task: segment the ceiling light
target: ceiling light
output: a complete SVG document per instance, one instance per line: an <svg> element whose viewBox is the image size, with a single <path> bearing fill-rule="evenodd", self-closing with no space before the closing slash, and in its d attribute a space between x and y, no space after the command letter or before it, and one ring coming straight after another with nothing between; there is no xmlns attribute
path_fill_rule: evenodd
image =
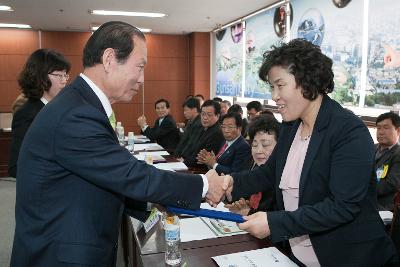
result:
<svg viewBox="0 0 400 267"><path fill-rule="evenodd" d="M0 5L0 11L13 11L13 10L10 6Z"/></svg>
<svg viewBox="0 0 400 267"><path fill-rule="evenodd" d="M91 14L98 15L102 15L121 16L131 16L150 17L165 17L166 15L167 14L159 13L140 12L116 11L102 10L101 10L89 10L90 15Z"/></svg>
<svg viewBox="0 0 400 267"><path fill-rule="evenodd" d="M0 23L0 27L5 28L21 28L26 29L31 28L31 26L26 24L14 24L4 23Z"/></svg>
<svg viewBox="0 0 400 267"><path fill-rule="evenodd" d="M138 28L141 32L146 33L148 33L152 31L152 29L142 28ZM96 31L100 26L92 26L91 29L92 31Z"/></svg>

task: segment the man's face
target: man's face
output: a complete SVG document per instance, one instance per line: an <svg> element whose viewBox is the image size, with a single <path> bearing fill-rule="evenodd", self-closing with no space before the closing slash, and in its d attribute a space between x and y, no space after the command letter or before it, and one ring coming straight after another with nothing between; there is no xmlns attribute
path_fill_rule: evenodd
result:
<svg viewBox="0 0 400 267"><path fill-rule="evenodd" d="M214 125L219 119L219 115L216 115L215 113L214 106L206 106L201 108L201 122L203 127L208 128Z"/></svg>
<svg viewBox="0 0 400 267"><path fill-rule="evenodd" d="M220 103L221 107L221 116L227 114L227 112L229 108L228 104L223 102Z"/></svg>
<svg viewBox="0 0 400 267"><path fill-rule="evenodd" d="M198 114L197 108L190 108L186 106L184 106L183 110L184 116L186 120L193 120Z"/></svg>
<svg viewBox="0 0 400 267"><path fill-rule="evenodd" d="M239 23L232 26L231 27L231 36L234 43L238 43L242 39L243 31L243 27L242 23Z"/></svg>
<svg viewBox="0 0 400 267"><path fill-rule="evenodd" d="M234 118L225 118L222 123L221 127L223 135L226 141L232 141L236 139L241 133L241 128L236 126L236 122Z"/></svg>
<svg viewBox="0 0 400 267"><path fill-rule="evenodd" d="M159 118L163 118L169 114L170 109L168 108L167 107L165 102L161 102L157 104L156 105L156 112Z"/></svg>
<svg viewBox="0 0 400 267"><path fill-rule="evenodd" d="M103 64L108 64L104 80L106 93L111 103L120 102L127 102L131 101L132 97L137 94L144 82L144 68L147 62L147 53L146 42L136 37L133 38L134 44L134 49L126 60L122 62L118 62L114 52L114 54L109 61L104 62L103 58Z"/></svg>
<svg viewBox="0 0 400 267"><path fill-rule="evenodd" d="M386 148L391 146L398 142L398 140L400 133L400 128L396 129L392 122L393 121L389 118L377 123L377 140L380 145L384 148Z"/></svg>
<svg viewBox="0 0 400 267"><path fill-rule="evenodd" d="M256 109L252 108L248 110L247 113L248 119L251 121L258 116L260 112L256 111Z"/></svg>

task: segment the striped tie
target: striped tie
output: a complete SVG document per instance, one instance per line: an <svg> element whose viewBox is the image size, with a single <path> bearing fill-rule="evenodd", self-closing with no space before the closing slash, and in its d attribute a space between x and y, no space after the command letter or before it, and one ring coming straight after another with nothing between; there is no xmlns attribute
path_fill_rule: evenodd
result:
<svg viewBox="0 0 400 267"><path fill-rule="evenodd" d="M109 117L109 121L113 129L115 130L116 126L116 120L115 113L112 111L111 115Z"/></svg>

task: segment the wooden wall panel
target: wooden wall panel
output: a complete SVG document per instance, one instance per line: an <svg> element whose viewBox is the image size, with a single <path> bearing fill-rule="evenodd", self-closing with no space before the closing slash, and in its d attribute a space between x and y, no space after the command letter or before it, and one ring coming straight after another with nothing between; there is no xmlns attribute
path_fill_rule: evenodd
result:
<svg viewBox="0 0 400 267"><path fill-rule="evenodd" d="M37 31L25 30L4 29L0 29L0 54L13 55L30 55L34 51L39 48L39 36Z"/></svg>
<svg viewBox="0 0 400 267"><path fill-rule="evenodd" d="M189 35L190 43L190 48L189 69L190 67L189 76L189 82L190 92L194 95L198 94L202 94L206 99L210 97L210 33L193 33Z"/></svg>
<svg viewBox="0 0 400 267"><path fill-rule="evenodd" d="M0 112L2 112L6 113L11 112L11 105L20 93L19 87L16 80L10 80L8 81L0 80Z"/></svg>
<svg viewBox="0 0 400 267"><path fill-rule="evenodd" d="M42 41L42 48L52 48L57 50L65 55L82 55L84 47L87 41L90 37L92 33L86 32L59 32L41 31Z"/></svg>
<svg viewBox="0 0 400 267"><path fill-rule="evenodd" d="M148 60L145 71L145 81L152 80L161 80L165 81L176 80L188 80L188 58L176 57L163 58L155 57L149 57Z"/></svg>
<svg viewBox="0 0 400 267"><path fill-rule="evenodd" d="M146 36L148 52L148 57L177 57L175 58L184 57L188 57L188 50L189 40L186 35L160 35L150 34Z"/></svg>

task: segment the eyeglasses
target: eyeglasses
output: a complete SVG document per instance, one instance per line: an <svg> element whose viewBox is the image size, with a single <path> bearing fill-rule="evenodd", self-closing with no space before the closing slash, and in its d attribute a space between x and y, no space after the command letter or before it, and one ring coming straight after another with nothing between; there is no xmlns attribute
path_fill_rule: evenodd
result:
<svg viewBox="0 0 400 267"><path fill-rule="evenodd" d="M62 74L50 73L48 74L56 77L60 80L64 79L63 78L67 81L68 81L70 76L67 74Z"/></svg>
<svg viewBox="0 0 400 267"><path fill-rule="evenodd" d="M225 131L231 131L237 128L236 126L221 125L221 129Z"/></svg>
<svg viewBox="0 0 400 267"><path fill-rule="evenodd" d="M213 113L200 112L202 113L200 115L203 117L208 117L209 118L215 116L215 114Z"/></svg>

